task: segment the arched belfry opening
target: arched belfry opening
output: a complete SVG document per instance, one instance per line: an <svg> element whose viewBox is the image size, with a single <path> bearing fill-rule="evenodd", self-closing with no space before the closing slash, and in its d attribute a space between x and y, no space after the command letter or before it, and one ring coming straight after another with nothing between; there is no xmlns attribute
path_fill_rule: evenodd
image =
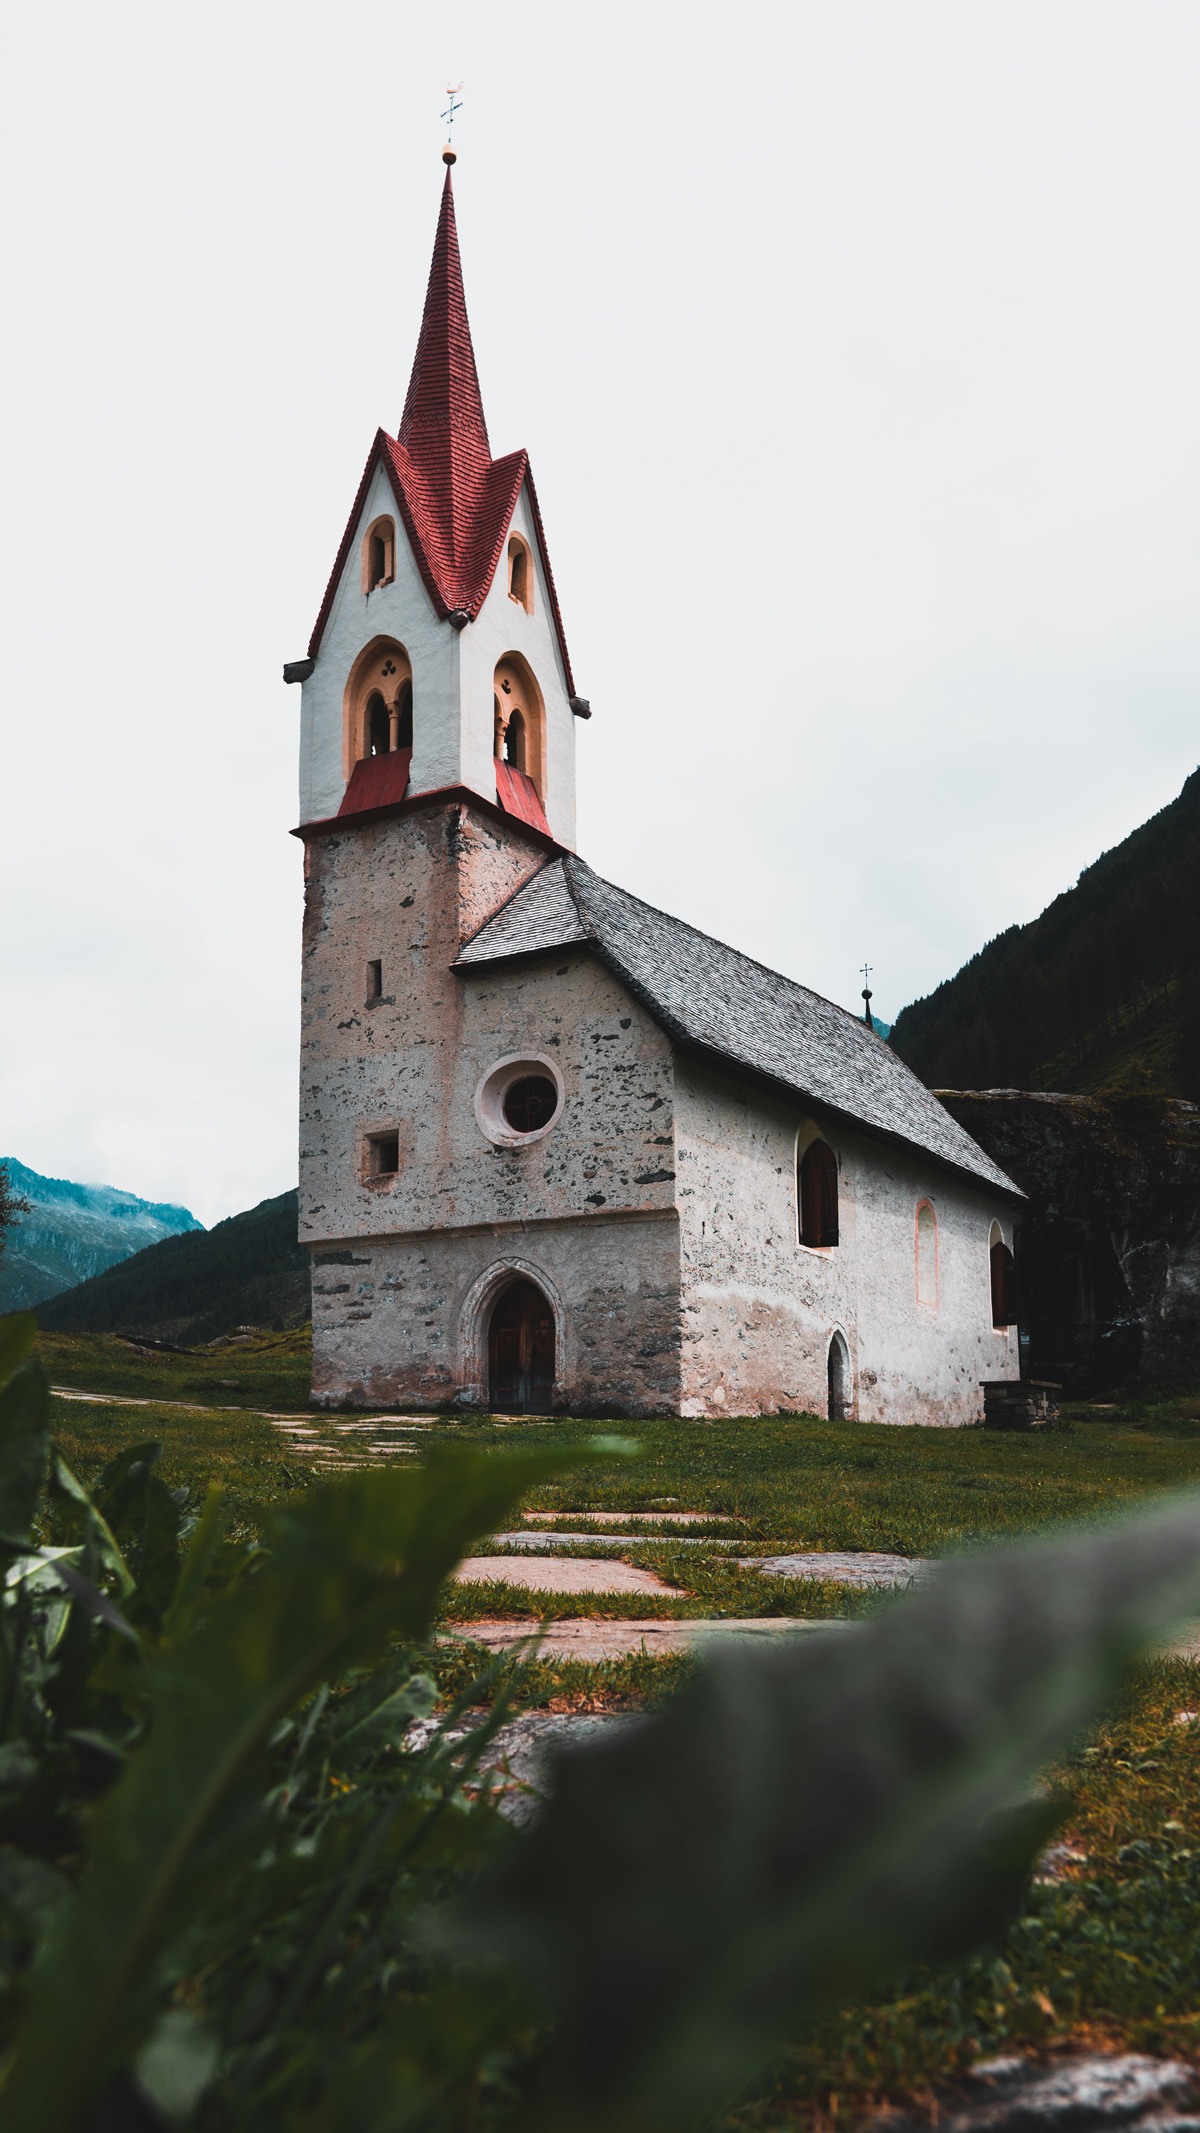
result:
<svg viewBox="0 0 1200 2133"><path fill-rule="evenodd" d="M841 1331L835 1331L830 1342L828 1354L828 1419L832 1421L845 1420L849 1416L851 1401L851 1376L848 1349Z"/></svg>
<svg viewBox="0 0 1200 2133"><path fill-rule="evenodd" d="M348 781L355 762L413 748L413 680L411 660L405 648L393 638L376 638L359 656L352 668L344 691L343 774Z"/></svg>
<svg viewBox="0 0 1200 2133"><path fill-rule="evenodd" d="M489 1406L493 1413L550 1413L554 1389L555 1351L555 1310L544 1293L532 1280L520 1277L503 1290L493 1308L488 1330Z"/></svg>
<svg viewBox="0 0 1200 2133"><path fill-rule="evenodd" d="M509 654L496 665L494 676L494 755L529 779L544 805L545 713L540 689L526 661L517 654Z"/></svg>
<svg viewBox="0 0 1200 2133"><path fill-rule="evenodd" d="M388 710L381 693L377 690L371 693L366 708L366 754L373 756L389 753L389 719Z"/></svg>

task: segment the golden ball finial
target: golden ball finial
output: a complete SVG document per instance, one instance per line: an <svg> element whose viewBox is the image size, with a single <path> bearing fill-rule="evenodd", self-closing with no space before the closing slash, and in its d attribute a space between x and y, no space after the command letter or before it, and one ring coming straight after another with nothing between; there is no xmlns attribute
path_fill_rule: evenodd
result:
<svg viewBox="0 0 1200 2133"><path fill-rule="evenodd" d="M442 160L448 167L452 165L456 162L457 158L456 152L450 144L447 144L442 152Z"/></svg>

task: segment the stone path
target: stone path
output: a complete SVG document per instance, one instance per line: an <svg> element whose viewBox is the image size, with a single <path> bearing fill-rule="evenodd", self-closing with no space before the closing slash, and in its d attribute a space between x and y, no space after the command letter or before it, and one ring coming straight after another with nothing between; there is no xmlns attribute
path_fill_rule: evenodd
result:
<svg viewBox="0 0 1200 2133"><path fill-rule="evenodd" d="M788 1618L706 1618L690 1620L574 1618L555 1621L538 1643L541 1657L598 1663L644 1652L652 1656L690 1651L711 1638L760 1639L791 1631L803 1632L844 1628L845 1623ZM466 1640L495 1652L513 1649L537 1634L537 1624L526 1618L498 1618L455 1624L446 1641Z"/></svg>
<svg viewBox="0 0 1200 2133"><path fill-rule="evenodd" d="M436 1427L429 1419L412 1416L381 1415L349 1418L279 1413L231 1403L192 1403L146 1396L106 1394L56 1386L51 1388L55 1396L67 1400L126 1407L154 1407L189 1413L246 1414L271 1423L287 1442L293 1443L319 1473L351 1471L417 1455L418 1447L407 1441L413 1435Z"/></svg>

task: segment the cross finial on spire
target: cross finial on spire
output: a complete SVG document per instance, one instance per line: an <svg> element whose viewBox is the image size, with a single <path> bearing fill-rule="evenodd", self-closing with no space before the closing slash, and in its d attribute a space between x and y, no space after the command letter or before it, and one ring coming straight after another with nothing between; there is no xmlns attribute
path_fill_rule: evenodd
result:
<svg viewBox="0 0 1200 2133"><path fill-rule="evenodd" d="M873 1020L870 1003L873 996L869 983L870 973L873 967L866 962L861 966L864 979L864 987L861 996L865 1003L863 1020L869 1028L873 1028Z"/></svg>
<svg viewBox="0 0 1200 2133"><path fill-rule="evenodd" d="M442 153L443 161L449 166L456 162L456 154L452 145L452 131L454 119L461 106L461 92L465 85L461 80L458 86L447 84L447 92L449 99L448 109L440 115L447 120L447 141Z"/></svg>

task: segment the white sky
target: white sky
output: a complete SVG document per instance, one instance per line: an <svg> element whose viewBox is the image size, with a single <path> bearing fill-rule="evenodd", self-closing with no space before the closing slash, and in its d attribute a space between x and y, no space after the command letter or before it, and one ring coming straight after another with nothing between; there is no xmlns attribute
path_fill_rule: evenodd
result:
<svg viewBox="0 0 1200 2133"><path fill-rule="evenodd" d="M206 7L64 4L9 13L1 152L8 217L3 445L0 1147L37 1169L187 1203L207 1223L294 1184L300 847L293 838L299 691L281 685L281 661L301 657L376 424L398 425L437 216L445 82L466 78L455 185L467 294L493 451L530 448L579 687L596 714L579 732L580 849L604 874L853 1007L864 955L888 1019L1173 796L1197 760L1200 358L1196 257L1200 11L1193 0L753 0L742 6L460 2L453 10L214 0Z"/></svg>

